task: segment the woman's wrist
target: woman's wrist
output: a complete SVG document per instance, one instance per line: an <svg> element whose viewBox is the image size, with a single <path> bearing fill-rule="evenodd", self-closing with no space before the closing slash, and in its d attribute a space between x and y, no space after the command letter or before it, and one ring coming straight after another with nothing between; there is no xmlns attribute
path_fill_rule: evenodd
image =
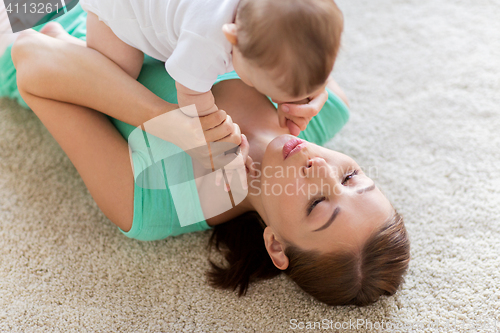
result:
<svg viewBox="0 0 500 333"><path fill-rule="evenodd" d="M182 107L194 105L196 106L196 111L198 116L204 116L212 113L218 110L217 106L215 104L215 100L211 90L203 93L197 92L190 89L177 82L176 81L177 94L179 106Z"/></svg>
<svg viewBox="0 0 500 333"><path fill-rule="evenodd" d="M179 105L177 104L173 104L159 98L158 99L158 100L153 101L149 101L145 104L143 108L145 117L145 122L157 117L168 112L173 111L179 109Z"/></svg>

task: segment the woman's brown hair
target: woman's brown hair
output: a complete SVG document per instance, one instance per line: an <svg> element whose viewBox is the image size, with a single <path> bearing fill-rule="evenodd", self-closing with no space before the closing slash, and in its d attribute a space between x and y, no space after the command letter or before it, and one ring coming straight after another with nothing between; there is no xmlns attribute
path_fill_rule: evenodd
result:
<svg viewBox="0 0 500 333"><path fill-rule="evenodd" d="M362 249L358 253L350 251L324 254L302 250L290 244L286 245L285 253L289 259L289 266L284 272L306 292L322 302L331 305L351 305L365 306L377 301L381 295L393 295L404 280L403 276L407 270L410 258L410 243L403 219L396 211L367 241ZM214 230L209 242L209 247L214 248L223 254L227 264L219 265L210 260L211 268L207 273L210 284L216 288L238 290L239 297L245 294L251 282L264 279L269 279L283 272L274 266L264 246L262 221L257 213L251 212L225 223L215 226Z"/></svg>

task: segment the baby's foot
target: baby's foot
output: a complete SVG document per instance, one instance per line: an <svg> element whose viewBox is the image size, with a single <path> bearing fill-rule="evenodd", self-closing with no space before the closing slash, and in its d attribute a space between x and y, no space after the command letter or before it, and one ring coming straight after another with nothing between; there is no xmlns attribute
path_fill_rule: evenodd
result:
<svg viewBox="0 0 500 333"><path fill-rule="evenodd" d="M71 37L58 22L49 22L39 31L44 34L58 39L65 40L66 40Z"/></svg>
<svg viewBox="0 0 500 333"><path fill-rule="evenodd" d="M59 23L55 22L48 22L40 31L40 33L44 34L51 37L64 41L83 46L86 46L86 42L73 36L72 36L66 31L64 29Z"/></svg>
<svg viewBox="0 0 500 333"><path fill-rule="evenodd" d="M48 22L40 31L40 32L46 35L56 38L61 34L65 33L65 31L61 25L59 23L55 22Z"/></svg>

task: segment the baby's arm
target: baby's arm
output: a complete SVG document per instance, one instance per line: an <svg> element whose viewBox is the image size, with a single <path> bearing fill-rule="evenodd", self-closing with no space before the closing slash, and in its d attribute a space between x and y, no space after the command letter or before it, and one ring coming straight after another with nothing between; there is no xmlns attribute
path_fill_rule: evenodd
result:
<svg viewBox="0 0 500 333"><path fill-rule="evenodd" d="M217 106L215 105L215 101L212 92L210 91L202 93L192 90L177 82L176 83L178 102L179 107L183 107L195 104L198 116L204 116L214 112L218 110ZM192 117L196 115L190 115Z"/></svg>

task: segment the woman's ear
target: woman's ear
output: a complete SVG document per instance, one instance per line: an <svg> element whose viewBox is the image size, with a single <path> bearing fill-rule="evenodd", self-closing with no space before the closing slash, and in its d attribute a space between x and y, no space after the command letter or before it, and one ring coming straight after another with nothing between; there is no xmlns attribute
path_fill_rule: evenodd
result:
<svg viewBox="0 0 500 333"><path fill-rule="evenodd" d="M285 247L281 242L276 239L275 234L270 227L266 227L264 231L264 236L263 234L266 249L273 263L278 269L283 270L287 269L289 262L288 258L284 252Z"/></svg>
<svg viewBox="0 0 500 333"><path fill-rule="evenodd" d="M224 34L226 38L232 45L236 45L237 43L237 28L236 24L232 23L226 23L228 24L224 24L222 28Z"/></svg>

